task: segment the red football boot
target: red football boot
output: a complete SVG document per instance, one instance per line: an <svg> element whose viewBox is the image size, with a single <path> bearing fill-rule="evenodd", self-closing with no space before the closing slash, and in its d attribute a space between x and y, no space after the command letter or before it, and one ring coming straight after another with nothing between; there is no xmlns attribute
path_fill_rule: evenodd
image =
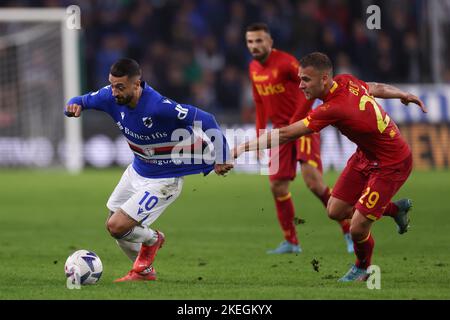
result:
<svg viewBox="0 0 450 320"><path fill-rule="evenodd" d="M158 237L157 242L152 245L146 245L142 244L139 254L135 261L133 265L133 269L132 270L138 273L142 272L151 266L156 256L157 252L162 246L165 240L164 234L156 230Z"/></svg>
<svg viewBox="0 0 450 320"><path fill-rule="evenodd" d="M152 281L156 280L156 270L151 265L145 273L140 273L136 272L133 270L129 271L128 274L121 278L114 280L114 282L138 281Z"/></svg>

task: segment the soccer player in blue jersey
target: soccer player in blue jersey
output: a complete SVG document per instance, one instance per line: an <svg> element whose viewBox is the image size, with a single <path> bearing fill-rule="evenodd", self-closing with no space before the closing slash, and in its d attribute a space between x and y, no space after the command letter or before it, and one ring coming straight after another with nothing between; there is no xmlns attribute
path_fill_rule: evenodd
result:
<svg viewBox="0 0 450 320"><path fill-rule="evenodd" d="M110 212L106 225L108 231L132 262L133 266L127 275L114 281L156 280L156 271L152 264L159 249L164 242L165 236L161 231L151 230L150 226L180 194L183 182L183 176L200 173L207 174L213 170L219 175L227 173L234 165L227 163L230 154L226 140L213 116L195 107L178 103L163 96L141 80L141 70L139 64L132 59L124 58L113 64L110 70L109 79L110 84L95 92L72 98L65 107L65 115L69 117L79 117L82 111L93 109L108 113L122 132L135 156L133 162L129 165L106 204ZM202 131L209 139L202 139L196 127Z"/></svg>

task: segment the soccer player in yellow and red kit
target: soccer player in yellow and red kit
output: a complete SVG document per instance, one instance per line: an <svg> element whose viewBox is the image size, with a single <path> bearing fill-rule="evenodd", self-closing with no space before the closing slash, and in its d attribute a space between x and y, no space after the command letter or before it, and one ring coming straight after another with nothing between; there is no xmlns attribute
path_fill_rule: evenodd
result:
<svg viewBox="0 0 450 320"><path fill-rule="evenodd" d="M253 95L256 107L256 131L258 137L266 127L268 120L272 122L273 128L280 128L304 118L311 109L314 100L307 100L304 95L298 88L300 81L298 74L299 63L296 58L285 52L271 48L273 43L268 26L263 23L254 23L246 28L246 40L247 46L254 59L249 66L249 75L252 83ZM331 193L328 186L323 182L322 173L322 165L320 155L320 133L312 133L297 141L293 141L271 150L269 170L270 185L275 201L278 220L284 233L285 240L274 250L267 251L270 253L296 253L301 252L294 223L294 208L288 183L296 177L297 161L300 161L302 175L306 185L321 201L326 208ZM349 220L339 221L347 244L347 252L353 252L353 244L349 232Z"/></svg>
<svg viewBox="0 0 450 320"><path fill-rule="evenodd" d="M350 232L353 240L357 263L339 280L345 282L367 280L367 269L371 264L374 242L371 232L371 225L383 216L393 216L400 234L407 231L409 223L408 212L412 205L411 200L407 199L391 202L392 198L409 177L412 167L412 155L409 147L401 135L398 128L374 98L400 99L403 104L414 103L420 106L422 111L427 112L423 102L417 97L390 85L378 83L366 83L351 75L339 75L333 78L332 63L324 53L314 52L300 59L299 75L301 80L300 87L308 100L318 98L324 102L302 120L281 129L276 129L262 135L257 139L240 145L233 150L233 158L246 151L259 150L259 146L273 147L299 138L312 132L317 132L329 125L333 126L357 145L357 149L348 162L333 190L327 207L328 217L338 220L351 218Z"/></svg>

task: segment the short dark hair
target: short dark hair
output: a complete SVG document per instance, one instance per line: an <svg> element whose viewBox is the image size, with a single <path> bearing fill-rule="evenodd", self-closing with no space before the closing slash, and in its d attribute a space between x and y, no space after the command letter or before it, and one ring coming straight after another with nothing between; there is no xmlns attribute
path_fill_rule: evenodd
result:
<svg viewBox="0 0 450 320"><path fill-rule="evenodd" d="M141 76L141 70L139 65L135 60L128 58L122 58L117 61L111 66L110 70L110 74L115 77L119 77L128 76L128 77Z"/></svg>
<svg viewBox="0 0 450 320"><path fill-rule="evenodd" d="M333 72L333 68L332 63L330 59L326 54L319 52L315 52L308 54L300 59L300 64L302 68L305 68L310 66L318 70L323 71L328 71L328 69L331 73Z"/></svg>
<svg viewBox="0 0 450 320"><path fill-rule="evenodd" d="M269 34L270 34L270 31L268 26L266 23L258 22L257 23L253 23L247 26L246 31L246 32L259 31L264 31Z"/></svg>

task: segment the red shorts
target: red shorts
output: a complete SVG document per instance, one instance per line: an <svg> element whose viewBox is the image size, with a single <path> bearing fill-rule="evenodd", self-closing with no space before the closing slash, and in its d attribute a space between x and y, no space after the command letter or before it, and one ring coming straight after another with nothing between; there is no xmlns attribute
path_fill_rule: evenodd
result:
<svg viewBox="0 0 450 320"><path fill-rule="evenodd" d="M297 141L292 141L270 150L269 174L269 178L271 181L276 180L292 180L296 177L297 161Z"/></svg>
<svg viewBox="0 0 450 320"><path fill-rule="evenodd" d="M297 141L298 141L297 160L303 163L306 163L318 169L322 174L322 165L320 153L321 153L320 144L320 133L313 133L308 135L300 137Z"/></svg>
<svg viewBox="0 0 450 320"><path fill-rule="evenodd" d="M332 191L332 196L355 206L356 209L369 219L374 220L378 220L382 215L386 207L394 196L410 175L412 168L412 156L411 154L404 160L400 163L392 166L380 168L369 164L365 166L361 166L361 162L358 155L354 154L349 160Z"/></svg>

